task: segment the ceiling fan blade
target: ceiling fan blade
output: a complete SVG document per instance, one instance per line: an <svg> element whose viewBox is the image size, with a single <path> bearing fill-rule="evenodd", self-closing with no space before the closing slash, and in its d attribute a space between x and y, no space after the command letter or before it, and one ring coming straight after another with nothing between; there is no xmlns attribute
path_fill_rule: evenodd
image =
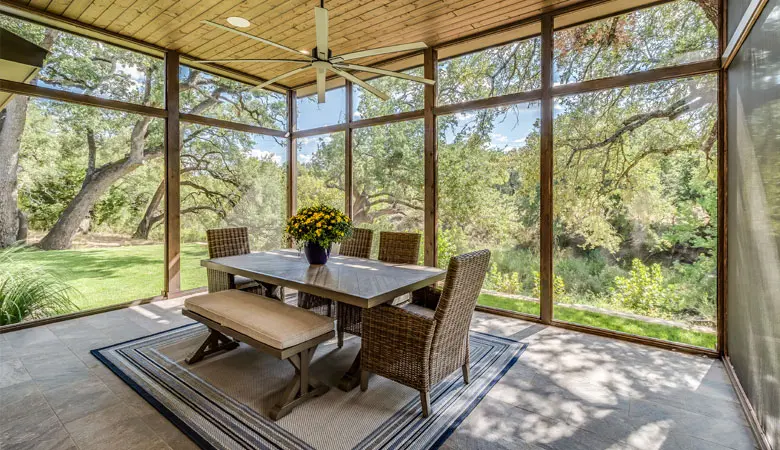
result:
<svg viewBox="0 0 780 450"><path fill-rule="evenodd" d="M272 78L252 88L251 90L261 89L275 82L280 80L294 75L303 71L311 68L311 65L307 65L307 66L295 69Z"/></svg>
<svg viewBox="0 0 780 450"><path fill-rule="evenodd" d="M330 59L332 63L343 61L391 53L392 53L424 49L428 46L423 42L418 42L414 43L402 44L366 50L336 56Z"/></svg>
<svg viewBox="0 0 780 450"><path fill-rule="evenodd" d="M228 63L235 62L258 63L293 63L310 64L311 61L298 60L290 59L218 59L214 60L200 60L196 62L203 63Z"/></svg>
<svg viewBox="0 0 780 450"><path fill-rule="evenodd" d="M232 32L241 36L255 40L263 43L269 45L294 53L299 56L305 56L299 51L283 45L270 41L260 37L256 36L219 24L209 21L205 20L201 22L203 23L226 31Z"/></svg>
<svg viewBox="0 0 780 450"><path fill-rule="evenodd" d="M316 79L318 103L325 103L326 81L326 69L317 69Z"/></svg>
<svg viewBox="0 0 780 450"><path fill-rule="evenodd" d="M381 99L385 101L389 99L388 95L370 85L362 80L361 80L349 73L334 67L333 66L330 70L339 75L370 92Z"/></svg>
<svg viewBox="0 0 780 450"><path fill-rule="evenodd" d="M315 7L314 11L315 15L316 36L317 58L323 60L328 60L328 12L325 8Z"/></svg>
<svg viewBox="0 0 780 450"><path fill-rule="evenodd" d="M393 71L377 68L359 65L343 63L336 63L337 67L347 69L385 75L431 85L435 84L435 80L427 79L422 77L406 74L407 73Z"/></svg>

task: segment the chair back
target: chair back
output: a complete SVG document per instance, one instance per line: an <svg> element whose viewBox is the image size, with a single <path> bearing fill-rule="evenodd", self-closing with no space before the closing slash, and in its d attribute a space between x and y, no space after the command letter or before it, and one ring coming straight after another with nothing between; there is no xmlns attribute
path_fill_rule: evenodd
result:
<svg viewBox="0 0 780 450"><path fill-rule="evenodd" d="M224 228L207 230L207 238L209 258L216 258L246 254L250 253L248 231L246 227L238 227L234 228Z"/></svg>
<svg viewBox="0 0 780 450"><path fill-rule="evenodd" d="M419 251L421 238L420 234L415 233L391 232L381 231L380 236L378 260L386 262L400 264L417 264L419 260Z"/></svg>
<svg viewBox="0 0 780 450"><path fill-rule="evenodd" d="M490 250L480 250L451 258L441 295L434 316L437 324L433 339L431 357L431 374L434 382L448 375L455 369L461 366L467 355L468 349L468 334L472 317L488 269L490 258Z"/></svg>
<svg viewBox="0 0 780 450"><path fill-rule="evenodd" d="M340 249L340 254L346 256L368 259L370 257L373 240L373 230L362 228L354 228L352 237L342 242Z"/></svg>

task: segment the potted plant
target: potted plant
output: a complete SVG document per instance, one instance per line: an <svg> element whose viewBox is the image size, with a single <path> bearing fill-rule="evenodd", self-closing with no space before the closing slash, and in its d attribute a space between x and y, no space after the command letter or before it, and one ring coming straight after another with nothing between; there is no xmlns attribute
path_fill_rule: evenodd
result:
<svg viewBox="0 0 780 450"><path fill-rule="evenodd" d="M299 249L303 247L307 259L310 264L325 264L329 256L332 243L342 241L350 237L352 233L352 222L347 216L337 209L324 205L318 205L300 209L297 214L289 218L285 231L286 236L295 241Z"/></svg>

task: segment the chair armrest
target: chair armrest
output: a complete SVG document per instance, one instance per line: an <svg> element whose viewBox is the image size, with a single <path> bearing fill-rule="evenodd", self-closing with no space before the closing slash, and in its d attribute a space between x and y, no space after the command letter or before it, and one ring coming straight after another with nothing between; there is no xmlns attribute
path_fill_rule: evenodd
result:
<svg viewBox="0 0 780 450"><path fill-rule="evenodd" d="M435 310L437 306L442 293L441 289L439 289L433 286L427 286L412 292L412 303L431 309Z"/></svg>
<svg viewBox="0 0 780 450"><path fill-rule="evenodd" d="M382 305L363 310L361 369L393 379L416 389L426 389L430 378L430 355L433 337L436 326L435 320L398 307L387 305Z"/></svg>

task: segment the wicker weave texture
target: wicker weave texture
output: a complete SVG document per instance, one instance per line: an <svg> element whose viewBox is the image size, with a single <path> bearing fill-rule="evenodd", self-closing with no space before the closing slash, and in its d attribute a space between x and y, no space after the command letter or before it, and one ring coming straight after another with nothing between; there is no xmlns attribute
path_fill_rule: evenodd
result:
<svg viewBox="0 0 780 450"><path fill-rule="evenodd" d="M446 279L433 317L426 317L397 306L383 305L365 310L363 314L363 336L361 362L361 369L393 380L418 390L427 392L435 384L468 362L468 332L473 312L488 268L490 253L487 249L451 258ZM422 297L429 302L434 300L433 294L427 294Z"/></svg>
<svg viewBox="0 0 780 450"><path fill-rule="evenodd" d="M248 230L246 227L237 227L235 228L224 228L207 230L207 237L209 256L211 258L216 258L246 254L250 253Z"/></svg>
<svg viewBox="0 0 780 450"><path fill-rule="evenodd" d="M382 231L380 235L379 250L378 259L385 262L403 264L417 264L419 260L419 252L421 239L421 235L417 233L392 232Z"/></svg>
<svg viewBox="0 0 780 450"><path fill-rule="evenodd" d="M379 252L379 260L385 262L401 264L417 264L419 257L419 251L421 238L420 234L414 233L390 232L380 231ZM352 305L344 304L340 304L337 311L337 328L340 335L346 332L358 336L362 335L361 330L362 312L361 308ZM369 243L369 253L370 251L370 241Z"/></svg>
<svg viewBox="0 0 780 450"><path fill-rule="evenodd" d="M340 254L345 256L368 259L370 256L373 240L373 230L362 228L354 228L352 237L342 242L340 249Z"/></svg>
<svg viewBox="0 0 780 450"><path fill-rule="evenodd" d="M247 227L212 229L206 231L208 248L210 258L216 258L241 255L250 253L248 231ZM213 292L237 288L234 277L225 272L207 269L208 291ZM284 297L284 291L281 287L266 283L257 282L241 288L241 290L277 299L283 301Z"/></svg>
<svg viewBox="0 0 780 450"><path fill-rule="evenodd" d="M370 257L373 238L373 230L362 228L354 228L352 237L342 242L340 252L341 255L366 259ZM332 316L335 310L332 306L332 300L327 298L301 292L298 292L298 306L305 309L311 310L322 315Z"/></svg>

